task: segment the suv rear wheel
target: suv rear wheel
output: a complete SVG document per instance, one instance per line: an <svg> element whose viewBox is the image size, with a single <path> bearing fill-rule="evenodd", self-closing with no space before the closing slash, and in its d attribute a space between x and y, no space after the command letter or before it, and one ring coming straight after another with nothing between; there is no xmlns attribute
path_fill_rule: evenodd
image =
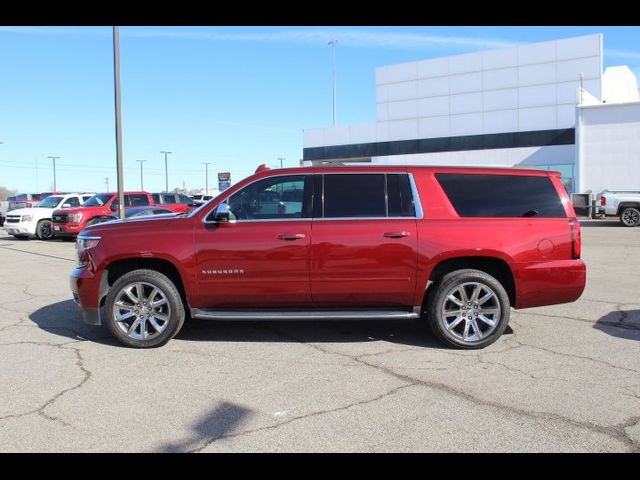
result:
<svg viewBox="0 0 640 480"><path fill-rule="evenodd" d="M627 207L622 210L620 214L620 220L622 224L628 227L634 227L640 225L640 210L635 207Z"/></svg>
<svg viewBox="0 0 640 480"><path fill-rule="evenodd" d="M112 334L120 341L129 346L140 348L147 348L160 346L165 344L178 333L184 323L185 311L180 294L172 281L165 275L155 270L142 269L129 272L118 278L110 289L106 299L105 308L105 323Z"/></svg>
<svg viewBox="0 0 640 480"><path fill-rule="evenodd" d="M502 335L508 324L510 313L510 301L502 284L492 276L482 271L470 269L465 269L452 272L444 276L430 296L427 306L427 314L429 323L436 336L447 344L464 349L474 349L483 348L493 343Z"/></svg>

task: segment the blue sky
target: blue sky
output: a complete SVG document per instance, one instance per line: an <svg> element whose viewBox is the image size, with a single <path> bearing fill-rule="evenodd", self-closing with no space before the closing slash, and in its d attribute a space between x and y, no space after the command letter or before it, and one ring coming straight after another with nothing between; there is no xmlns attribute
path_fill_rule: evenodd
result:
<svg viewBox="0 0 640 480"><path fill-rule="evenodd" d="M209 27L121 27L121 68L125 189L140 189L139 159L144 159L144 188L152 192L165 190L164 158L160 151L169 149L169 187L205 188L204 162L209 162L209 186L214 186L216 172L230 171L234 182L251 174L259 164L279 165L278 157L285 157L284 166L296 166L302 157L302 129L331 125L331 51L327 40L337 37L337 124L373 122L375 118L375 70L377 66L600 32L604 34L605 66L627 64L640 76L640 27ZM53 182L52 163L46 156L57 155L57 190L105 191L105 176L111 190L116 189L112 44L111 27L0 27L0 143L0 185L26 193L50 190Z"/></svg>

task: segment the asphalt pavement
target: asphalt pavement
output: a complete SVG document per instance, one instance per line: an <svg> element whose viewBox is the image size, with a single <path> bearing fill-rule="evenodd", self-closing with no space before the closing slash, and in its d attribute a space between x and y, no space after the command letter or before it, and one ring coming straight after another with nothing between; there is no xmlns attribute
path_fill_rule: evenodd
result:
<svg viewBox="0 0 640 480"><path fill-rule="evenodd" d="M105 328L85 325L69 291L68 276L74 264L74 242L19 241L0 232L0 452L41 452L103 451L112 452L516 452L640 452L640 228L624 228L617 224L596 221L583 223L583 255L588 267L588 285L581 299L574 303L512 312L509 332L491 346L481 351L457 351L440 346L423 323L415 321L225 322L192 321L165 347L147 350L126 349L110 337Z"/></svg>

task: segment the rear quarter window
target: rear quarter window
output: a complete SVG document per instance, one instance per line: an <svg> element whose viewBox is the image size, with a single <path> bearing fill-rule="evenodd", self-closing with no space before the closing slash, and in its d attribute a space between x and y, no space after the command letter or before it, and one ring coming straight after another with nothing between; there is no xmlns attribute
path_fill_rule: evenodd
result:
<svg viewBox="0 0 640 480"><path fill-rule="evenodd" d="M457 213L462 217L521 217L544 218L562 218L567 216L557 192L550 179L546 176L508 175L462 174L449 174L442 173L435 175Z"/></svg>

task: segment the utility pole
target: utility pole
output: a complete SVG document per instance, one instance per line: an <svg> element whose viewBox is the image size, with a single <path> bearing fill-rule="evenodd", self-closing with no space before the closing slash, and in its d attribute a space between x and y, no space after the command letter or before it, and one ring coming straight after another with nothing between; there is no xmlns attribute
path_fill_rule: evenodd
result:
<svg viewBox="0 0 640 480"><path fill-rule="evenodd" d="M336 68L335 51L335 47L340 43L337 39L333 39L328 42L328 44L332 49L332 93L333 115L333 126L337 125L336 124Z"/></svg>
<svg viewBox="0 0 640 480"><path fill-rule="evenodd" d="M120 59L119 36L119 26L113 26L113 33L114 69L114 89L115 111L115 118L117 166L117 184L119 207L119 218L124 219L125 215L124 183L123 170L122 128L121 115L121 100L120 77Z"/></svg>
<svg viewBox="0 0 640 480"><path fill-rule="evenodd" d="M54 180L53 185L53 191L57 191L56 184L56 166L55 161L61 157L57 156L49 156L46 158L52 159L53 163L53 176Z"/></svg>
<svg viewBox="0 0 640 480"><path fill-rule="evenodd" d="M205 195L208 195L208 165L212 164L210 163L212 162L202 162L205 166L205 173L206 183L206 187L205 191L206 191Z"/></svg>
<svg viewBox="0 0 640 480"><path fill-rule="evenodd" d="M283 161L286 159L283 157L279 157L277 158L280 162L280 168L283 168Z"/></svg>
<svg viewBox="0 0 640 480"><path fill-rule="evenodd" d="M105 177L106 191L109 192L109 178L107 177Z"/></svg>
<svg viewBox="0 0 640 480"><path fill-rule="evenodd" d="M144 190L143 181L143 163L147 161L148 160L135 160L140 163L140 174L141 186L141 190Z"/></svg>
<svg viewBox="0 0 640 480"><path fill-rule="evenodd" d="M167 158L167 154L171 154L173 152L167 151L163 151L159 152L164 154L165 162L165 179L166 181L165 192L168 192L168 173Z"/></svg>

